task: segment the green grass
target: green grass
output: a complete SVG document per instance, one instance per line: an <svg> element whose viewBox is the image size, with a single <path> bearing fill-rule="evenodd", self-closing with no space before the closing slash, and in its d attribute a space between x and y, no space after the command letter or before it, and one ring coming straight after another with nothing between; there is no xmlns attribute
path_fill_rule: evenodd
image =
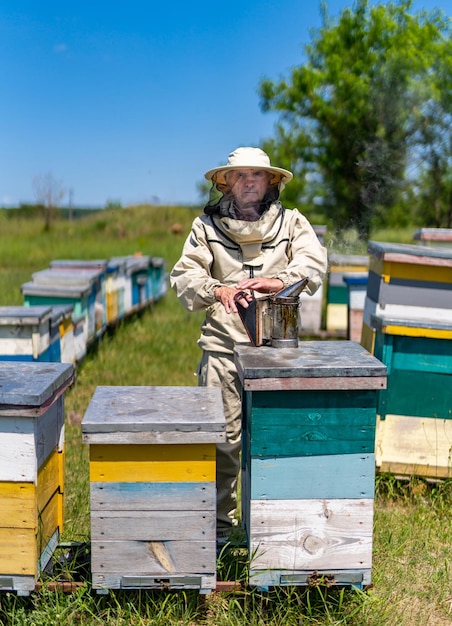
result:
<svg viewBox="0 0 452 626"><path fill-rule="evenodd" d="M390 475L377 476L376 485L373 568L373 588L363 591L328 588L281 588L265 594L246 585L247 554L240 547L225 551L219 557L218 574L220 579L241 581L241 589L200 598L196 592L169 593L152 591L111 592L105 597L93 593L87 580L78 576L75 564L67 566L66 576L80 579L83 584L73 593L54 592L47 587L25 599L0 591L0 625L103 624L215 626L229 625L274 626L334 625L369 626L441 626L452 623L452 526L450 519L452 500L452 480L429 484L419 479L403 482ZM80 422L97 385L196 385L194 373L200 352L196 344L203 315L186 313L170 291L155 307L122 323L90 352L78 369L76 384L65 394L66 430L65 526L63 538L65 542L89 542L89 502L88 447L82 444ZM30 279L32 272L43 269L55 258L102 258L139 252L165 258L168 270L178 257L196 211L190 209L167 207L137 207L103 212L74 223L55 222L50 232L44 232L42 223L6 219L0 210L0 305L23 304L19 286ZM365 246L347 234L340 249L338 239L331 238L329 245L340 252L365 253ZM412 231L377 234L373 238L377 240L410 242ZM173 224L180 224L183 232L173 235Z"/></svg>

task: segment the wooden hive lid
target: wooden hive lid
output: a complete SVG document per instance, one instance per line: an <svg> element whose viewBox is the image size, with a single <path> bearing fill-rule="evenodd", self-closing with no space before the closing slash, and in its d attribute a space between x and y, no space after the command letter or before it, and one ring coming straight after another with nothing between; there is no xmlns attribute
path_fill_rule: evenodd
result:
<svg viewBox="0 0 452 626"><path fill-rule="evenodd" d="M88 443L187 443L207 442L216 443L225 441L225 422L220 389L208 387L142 386L99 386L95 391L82 422L83 442Z"/></svg>
<svg viewBox="0 0 452 626"><path fill-rule="evenodd" d="M22 415L38 415L50 405L74 381L74 368L72 364L49 362L34 362L0 361L0 415L14 415L17 411Z"/></svg>
<svg viewBox="0 0 452 626"><path fill-rule="evenodd" d="M244 344L235 346L235 358L240 378L245 389L302 389L337 389L341 390L352 389L380 389L385 386L386 368L384 364L356 342L342 340L338 341L302 341L298 348L288 348L280 349L268 346L254 347Z"/></svg>

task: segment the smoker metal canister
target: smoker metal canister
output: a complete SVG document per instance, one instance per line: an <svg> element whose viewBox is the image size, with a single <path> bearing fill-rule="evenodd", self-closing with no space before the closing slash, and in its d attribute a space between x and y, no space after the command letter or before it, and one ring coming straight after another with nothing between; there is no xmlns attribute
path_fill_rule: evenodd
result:
<svg viewBox="0 0 452 626"><path fill-rule="evenodd" d="M270 338L272 346L278 348L298 348L298 322L300 301L298 295L290 297L274 297L270 299L271 334Z"/></svg>

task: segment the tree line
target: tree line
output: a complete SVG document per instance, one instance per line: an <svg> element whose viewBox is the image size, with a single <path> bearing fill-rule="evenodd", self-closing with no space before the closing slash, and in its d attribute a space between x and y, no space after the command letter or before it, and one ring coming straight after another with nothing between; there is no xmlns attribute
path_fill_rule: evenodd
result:
<svg viewBox="0 0 452 626"><path fill-rule="evenodd" d="M274 137L266 139L262 146L279 165L292 170L296 176L284 193L285 205L320 212L337 230L355 228L362 237L368 238L372 228L413 225L452 228L452 53L451 20L441 10L412 12L412 0L373 5L367 0L357 0L336 19L329 17L327 2L321 2L322 26L313 32L302 64L293 68L288 77L276 81L264 77L259 86L260 104L264 112L276 112L278 116Z"/></svg>

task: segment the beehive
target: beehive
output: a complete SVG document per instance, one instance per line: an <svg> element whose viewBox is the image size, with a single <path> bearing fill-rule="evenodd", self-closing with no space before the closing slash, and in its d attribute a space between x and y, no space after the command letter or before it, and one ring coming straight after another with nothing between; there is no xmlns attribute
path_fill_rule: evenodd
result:
<svg viewBox="0 0 452 626"><path fill-rule="evenodd" d="M74 371L72 365L57 363L25 362L0 362L0 427L2 446L0 457L0 591L15 591L20 595L27 595L35 589L37 580L51 558L58 544L63 525L64 463L64 393L73 381Z"/></svg>
<svg viewBox="0 0 452 626"><path fill-rule="evenodd" d="M368 284L363 316L363 328L361 344L372 353L375 334L371 321L372 315L381 315L388 318L411 322L417 320L421 323L427 321L439 324L452 322L452 249L414 245L370 242L368 247L370 258Z"/></svg>
<svg viewBox="0 0 452 626"><path fill-rule="evenodd" d="M90 342L103 330L102 319L103 321L103 312L106 308L105 285L105 270L101 269L88 269L63 267L56 266L52 268L33 273L32 278L32 282L38 286L45 287L45 286L65 288L71 287L81 289L87 289L87 310L86 314L87 322L87 341ZM58 305L58 300L53 303Z"/></svg>
<svg viewBox="0 0 452 626"><path fill-rule="evenodd" d="M363 315L365 301L367 290L368 272L347 272L343 274L343 279L348 291L347 335L347 339L354 341L360 342L362 333Z"/></svg>
<svg viewBox="0 0 452 626"><path fill-rule="evenodd" d="M375 466L374 442L378 391L385 387L386 367L357 343L346 341L304 341L295 349L280 349L242 345L236 346L235 357L243 389L244 423L242 451L242 516L250 554L250 584L266 589L280 585L306 585L323 577L331 583L361 587L371 582L373 510Z"/></svg>
<svg viewBox="0 0 452 626"><path fill-rule="evenodd" d="M382 316L372 316L372 324L375 330L374 354L388 367L388 387L379 395L377 433L377 466L380 471L388 471L403 477L418 475L428 478L452 478L451 450L452 434L452 387L450 383L452 368L452 324L402 320L386 318Z"/></svg>
<svg viewBox="0 0 452 626"><path fill-rule="evenodd" d="M52 310L50 306L37 306L33 307L21 306L2 306L0 310L0 360L35 361L52 361L50 352L51 338L51 320Z"/></svg>
<svg viewBox="0 0 452 626"><path fill-rule="evenodd" d="M422 245L438 247L445 247L452 248L452 229L444 228L421 228L414 232L413 239Z"/></svg>
<svg viewBox="0 0 452 626"><path fill-rule="evenodd" d="M225 428L220 389L191 387L145 387L97 387L82 422L83 441L90 445L90 480L92 575L93 586L99 593L108 589L142 588L197 589L202 593L212 590L216 583L216 443L225 441Z"/></svg>

